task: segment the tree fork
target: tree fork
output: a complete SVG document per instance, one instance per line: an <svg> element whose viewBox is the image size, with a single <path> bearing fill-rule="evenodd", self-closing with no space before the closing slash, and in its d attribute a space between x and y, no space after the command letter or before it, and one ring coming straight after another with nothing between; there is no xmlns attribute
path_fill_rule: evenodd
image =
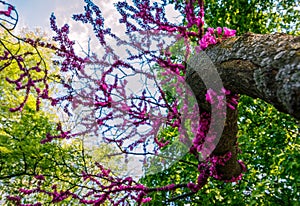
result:
<svg viewBox="0 0 300 206"><path fill-rule="evenodd" d="M300 118L300 37L280 33L270 34L260 34L246 33L245 35L231 38L219 44L211 46L205 51L207 55L214 64L223 83L224 87L234 93L247 95L253 98L259 98L271 104L280 111L289 114L299 120ZM232 158L223 166L218 167L218 173L223 174L222 179L227 180L237 176L242 172L241 167L237 161L236 140L238 115L236 111L227 110L226 121L223 133L217 146L213 152L214 155L222 155L229 151L232 153ZM200 109L209 110L209 106L205 101L206 88L201 78L194 69L188 68L186 77L186 81L193 91L197 99Z"/></svg>

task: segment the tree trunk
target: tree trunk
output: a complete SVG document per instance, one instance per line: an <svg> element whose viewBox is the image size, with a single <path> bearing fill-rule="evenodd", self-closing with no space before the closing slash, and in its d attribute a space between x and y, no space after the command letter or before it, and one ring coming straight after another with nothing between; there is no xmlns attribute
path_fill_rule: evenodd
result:
<svg viewBox="0 0 300 206"><path fill-rule="evenodd" d="M293 36L285 34L259 34L247 33L246 35L231 38L218 45L210 46L205 52L216 68L225 88L237 94L243 94L255 98L259 98L273 105L280 111L291 115L299 120L300 118L300 37ZM241 173L241 168L237 161L236 150L235 146L237 129L237 115L233 112L227 112L227 117L223 133L217 146L213 153L214 154L222 155L229 151L234 153L231 160L224 166L219 166L219 172L225 175L223 179L228 179ZM201 108L205 110L209 108L205 102L206 87L199 75L199 69L196 73L195 69L188 68L186 79L194 93ZM202 73L207 73L202 68Z"/></svg>

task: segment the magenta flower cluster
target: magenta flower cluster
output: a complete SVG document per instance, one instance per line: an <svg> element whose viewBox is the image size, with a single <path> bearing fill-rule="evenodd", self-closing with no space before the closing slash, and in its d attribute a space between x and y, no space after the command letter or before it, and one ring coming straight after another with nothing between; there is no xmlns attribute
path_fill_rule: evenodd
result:
<svg viewBox="0 0 300 206"><path fill-rule="evenodd" d="M201 39L199 42L199 46L196 47L196 51L204 50L210 45L214 45L228 38L232 37L236 35L236 30L232 30L225 27L223 29L220 27L215 28L217 29L212 28L208 28L206 33L205 34Z"/></svg>
<svg viewBox="0 0 300 206"><path fill-rule="evenodd" d="M10 16L12 11L14 8L12 5L8 5L8 7L6 11L4 10L2 10L0 11L0 15L4 15L9 17ZM2 1L1 2L2 4Z"/></svg>

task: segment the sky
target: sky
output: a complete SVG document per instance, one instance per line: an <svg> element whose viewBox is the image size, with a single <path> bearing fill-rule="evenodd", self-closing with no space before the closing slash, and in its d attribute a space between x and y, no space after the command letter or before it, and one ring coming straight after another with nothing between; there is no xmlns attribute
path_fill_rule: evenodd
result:
<svg viewBox="0 0 300 206"><path fill-rule="evenodd" d="M77 22L72 19L72 15L75 14L83 13L85 4L83 0L10 0L5 1L15 6L19 16L19 21L17 25L16 31L19 31L23 28L28 28L32 30L36 28L40 28L50 36L54 35L50 28L50 17L53 12L55 14L58 26L60 27L67 23L70 27L70 38L78 43L79 43L75 49L81 51L79 45L86 50L88 47L88 40L91 36L91 45L99 45L98 41L95 38L91 26ZM106 26L111 28L113 33L114 33L121 37L124 36L125 29L124 25L119 25L119 20L121 16L116 10L113 4L120 0L94 0L93 2L99 6L104 17ZM167 17L171 22L181 14L174 12L171 5L166 8ZM100 48L93 48L93 51L102 52Z"/></svg>
<svg viewBox="0 0 300 206"><path fill-rule="evenodd" d="M31 28L39 27L44 28L50 28L49 19L52 12L53 12L59 17L57 21L61 23L64 21L70 21L70 16L71 18L72 13L77 13L83 10L84 5L83 1L77 0L73 1L69 0L65 1L55 0L46 1L36 0L25 0L27 1L19 0L8 0L7 2L12 4L17 10L19 14L19 23L18 28L25 26Z"/></svg>
<svg viewBox="0 0 300 206"><path fill-rule="evenodd" d="M15 6L19 14L20 18L19 26L24 27L22 26L27 26L31 28L38 27L50 27L49 20L50 16L52 12L58 17L57 19L59 23L68 23L72 22L71 18L72 14L79 13L84 11L84 4L85 6L84 0L63 0L65 1L57 0L25 0L27 1L19 0L8 0L7 2ZM111 19L115 17L112 11L114 10L113 3L117 2L117 0L100 0L98 4L101 8L104 15L106 19Z"/></svg>
<svg viewBox="0 0 300 206"><path fill-rule="evenodd" d="M63 0L65 1L57 0L8 0L7 2L13 5L16 9L19 15L19 21L17 26L16 31L18 31L23 28L28 28L32 30L36 28L40 28L46 32L50 35L54 35L50 28L50 17L52 13L54 13L59 27L60 27L67 23L70 27L70 38L74 40L84 47L87 48L88 37L94 37L91 27L78 22L76 22L72 19L72 15L82 13L84 12L84 0ZM103 13L104 18L106 23L116 31L122 32L122 30L116 22L118 14L115 10L113 3L117 2L117 0L102 0L100 1L95 1L100 7Z"/></svg>

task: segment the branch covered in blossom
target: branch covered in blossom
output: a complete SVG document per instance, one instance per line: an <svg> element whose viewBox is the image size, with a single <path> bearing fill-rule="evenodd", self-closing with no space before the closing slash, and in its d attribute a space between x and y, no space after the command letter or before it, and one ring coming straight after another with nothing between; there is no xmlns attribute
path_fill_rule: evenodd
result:
<svg viewBox="0 0 300 206"><path fill-rule="evenodd" d="M203 1L188 0L184 8L186 24L174 24L169 22L165 16L166 1L152 3L148 0L144 1L134 0L134 5L129 5L126 1L117 3L116 8L121 15L120 23L125 25L129 40L125 40L112 33L110 28L106 28L100 8L89 0L85 0L86 4L84 13L72 16L74 20L91 25L97 39L106 53L101 57L95 55L82 57L76 54L73 41L69 37L69 26L65 25L59 28L56 23L56 17L52 14L50 20L52 30L57 34L54 38L55 45L36 40L26 39L19 39L35 48L46 48L54 50L59 63L61 73L71 75L73 79L69 82L61 81L64 88L64 93L51 96L49 91L48 76L48 68L41 68L42 61L30 68L26 68L24 56L31 54L13 54L6 50L1 57L1 61L16 61L21 72L18 79L6 78L8 82L16 85L17 90L25 89L25 100L17 107L10 111L20 111L26 103L29 93L36 90L37 102L41 99L47 99L51 101L52 106L64 105L64 111L70 116L83 108L87 111L80 118L80 129L64 131L63 126L59 123L57 127L59 135L48 134L42 143L47 143L56 138L66 139L79 135L93 133L97 136L101 135L106 142L116 144L125 154L143 148L145 158L150 149L158 156L160 150L171 145L170 141L157 137L161 129L169 126L177 129L181 135L177 138L188 147L187 151L199 159L198 170L199 174L197 181L178 185L173 184L158 188L149 188L134 181L131 177L121 178L114 177L109 170L98 164L99 174L82 173L83 180L94 186L86 188L86 195L81 195L68 191L58 191L55 184L50 192L42 189L43 176L36 177L39 181L37 188L29 190L25 188L20 189L20 193L24 196L34 193L42 193L52 197L52 203L60 202L70 197L77 199L80 203L98 205L108 201L114 205L125 205L128 198L140 204L152 201L147 195L152 192L159 191L170 191L180 188L188 188L193 192L200 190L206 183L209 177L223 179L216 169L218 165L223 165L232 157L230 152L220 156L210 154L216 146L215 135L208 136L209 126L212 122L210 113L201 111L195 101L193 107L193 94L185 84L186 61L193 52L199 52L206 49L210 45L216 44L235 35L235 31L227 28L208 28L204 34L204 5ZM234 110L238 103L236 94L232 94L223 87L222 91L207 90L206 101L218 108L224 106ZM183 39L185 51L183 61L174 61L169 45L161 37L172 37L175 42ZM126 58L120 57L109 42L109 38L113 38L119 47L123 46L129 47ZM140 90L133 92L128 89L132 77L140 77L142 83ZM174 101L168 98L166 92L167 88L175 88ZM8 199L22 206L21 196L9 196ZM30 73L31 69L44 74L42 78L34 79ZM192 39L197 39L198 44L194 49L191 45ZM188 138L188 129L194 134L194 138ZM242 176L234 177L230 181L237 181ZM225 118L225 114L220 113L218 118ZM191 27L197 27L197 32L191 31ZM209 146L204 146L204 142L210 142ZM4 15L11 11L10 7ZM28 81L24 85L24 77ZM223 99L227 96L228 101Z"/></svg>

